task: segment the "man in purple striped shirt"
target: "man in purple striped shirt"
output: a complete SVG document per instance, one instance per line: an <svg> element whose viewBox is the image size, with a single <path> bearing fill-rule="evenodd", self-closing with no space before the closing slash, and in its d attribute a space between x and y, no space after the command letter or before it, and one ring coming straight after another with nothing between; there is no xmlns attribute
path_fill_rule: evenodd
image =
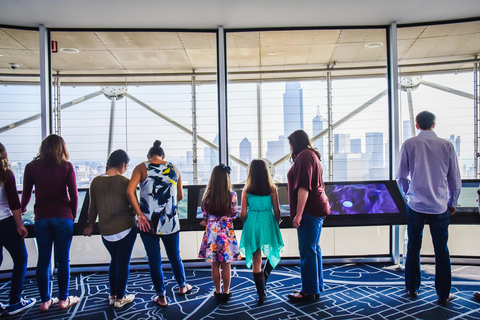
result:
<svg viewBox="0 0 480 320"><path fill-rule="evenodd" d="M435 286L439 304L445 304L452 300L454 296L450 294L451 284L451 269L449 252L447 247L450 216L456 213L457 202L461 189L461 178L456 154L453 145L449 142L436 136L433 130L435 126L435 115L427 111L423 111L416 116L416 126L420 131L419 135L405 141L401 149L397 175L398 182L407 199L407 215L408 249L405 270L405 277L406 289L409 296L414 298L417 296L421 281L420 264L420 253L424 224L428 219L435 253Z"/></svg>

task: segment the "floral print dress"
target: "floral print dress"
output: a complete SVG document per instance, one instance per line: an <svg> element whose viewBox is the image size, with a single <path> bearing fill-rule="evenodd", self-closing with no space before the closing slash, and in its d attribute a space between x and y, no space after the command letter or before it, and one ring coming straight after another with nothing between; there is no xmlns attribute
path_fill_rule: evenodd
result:
<svg viewBox="0 0 480 320"><path fill-rule="evenodd" d="M207 225L203 237L199 253L199 258L203 258L208 262L228 262L240 260L240 253L233 226L233 220L236 216L237 209L236 205L237 201L237 196L235 192L232 192L232 211L236 215L218 217L210 214L204 210L203 213L203 217L207 219Z"/></svg>

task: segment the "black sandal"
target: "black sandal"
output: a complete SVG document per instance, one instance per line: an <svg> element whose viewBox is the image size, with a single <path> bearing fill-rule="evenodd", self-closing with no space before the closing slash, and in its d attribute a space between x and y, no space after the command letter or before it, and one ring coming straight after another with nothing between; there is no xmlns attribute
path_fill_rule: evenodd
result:
<svg viewBox="0 0 480 320"><path fill-rule="evenodd" d="M232 293L230 292L228 293L223 293L222 296L222 303L227 303L232 296Z"/></svg>
<svg viewBox="0 0 480 320"><path fill-rule="evenodd" d="M215 291L214 296L218 303L221 303L223 300L223 294L221 293L216 293Z"/></svg>

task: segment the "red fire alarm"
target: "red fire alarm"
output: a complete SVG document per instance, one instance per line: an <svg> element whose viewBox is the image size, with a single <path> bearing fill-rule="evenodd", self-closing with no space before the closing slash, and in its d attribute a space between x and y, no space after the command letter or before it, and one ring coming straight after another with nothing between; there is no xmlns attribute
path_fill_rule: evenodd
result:
<svg viewBox="0 0 480 320"><path fill-rule="evenodd" d="M52 53L56 53L58 52L58 48L57 41L51 41L51 51Z"/></svg>

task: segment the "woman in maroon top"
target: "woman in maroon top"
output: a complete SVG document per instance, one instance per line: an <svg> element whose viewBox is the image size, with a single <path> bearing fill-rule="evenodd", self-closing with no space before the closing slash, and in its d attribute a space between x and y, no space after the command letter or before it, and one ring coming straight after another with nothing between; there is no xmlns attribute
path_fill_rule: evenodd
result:
<svg viewBox="0 0 480 320"><path fill-rule="evenodd" d="M6 312L10 315L16 314L31 307L35 304L36 299L32 298L26 300L21 297L25 275L26 275L28 254L25 246L24 239L29 233L24 226L22 220L21 208L18 196L14 174L10 169L6 150L3 144L0 143L0 266L3 261L3 256L2 252L3 246L9 252L13 261L13 265L11 283L11 288L9 296L9 305L6 307L0 303L0 313Z"/></svg>
<svg viewBox="0 0 480 320"><path fill-rule="evenodd" d="M23 189L21 205L24 213L31 197L33 185L35 188L35 201L34 210L35 218L34 229L38 250L38 259L36 271L37 282L42 302L40 309L45 312L54 304L59 303L59 309L66 309L79 302L79 298L75 296L68 296L69 279L70 275L69 253L73 235L73 221L76 215L78 198L74 168L68 160L68 154L65 143L62 137L52 134L43 140L37 157L25 166ZM49 282L51 254L54 243L55 257L58 264L58 276L59 298L51 298L49 290L50 286Z"/></svg>
<svg viewBox="0 0 480 320"><path fill-rule="evenodd" d="M297 130L288 137L290 145L293 164L287 175L290 210L290 216L297 231L299 247L302 287L300 291L287 295L292 302L307 301L313 301L318 299L323 288L323 271L321 251L319 242L324 218L330 213L330 205L324 191L324 185L322 177L323 171L320 161L321 157L318 151L312 147L309 137L303 130Z"/></svg>

